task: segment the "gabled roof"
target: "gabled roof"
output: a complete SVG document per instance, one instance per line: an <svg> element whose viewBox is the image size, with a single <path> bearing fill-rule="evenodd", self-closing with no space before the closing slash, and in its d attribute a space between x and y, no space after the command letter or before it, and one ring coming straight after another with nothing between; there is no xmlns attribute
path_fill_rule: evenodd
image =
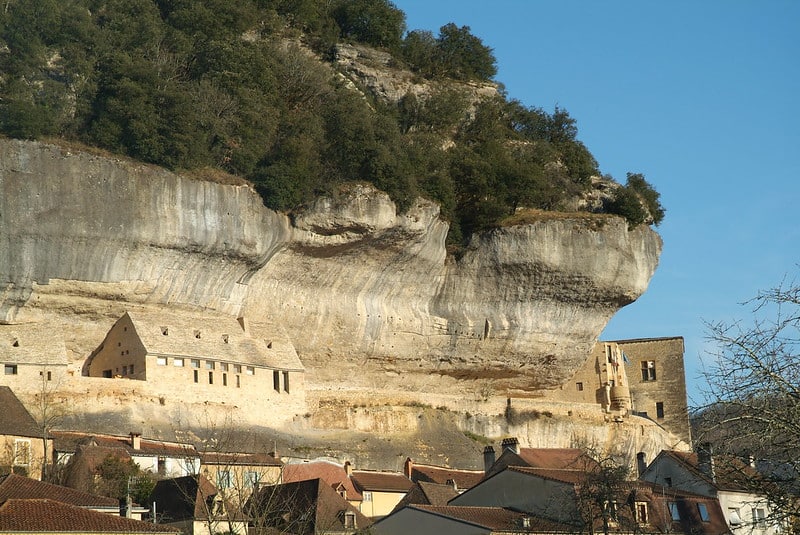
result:
<svg viewBox="0 0 800 535"><path fill-rule="evenodd" d="M411 480L417 482L424 482L435 483L444 485L450 481L454 482L459 490L463 490L471 487L478 483L484 476L483 470L464 470L430 465L418 464L414 463L411 468Z"/></svg>
<svg viewBox="0 0 800 535"><path fill-rule="evenodd" d="M346 492L347 500L354 501L362 501L362 494L357 490L343 466L329 461L322 460L307 462L286 464L283 469L282 480L284 483L295 482L319 478L334 489L341 485Z"/></svg>
<svg viewBox="0 0 800 535"><path fill-rule="evenodd" d="M589 473L583 470L565 469L539 468L512 466L508 466L507 470L513 471L546 479L571 484L580 484L587 481Z"/></svg>
<svg viewBox="0 0 800 535"><path fill-rule="evenodd" d="M340 532L345 530L344 513L353 514L358 530L366 528L371 524L370 520L337 493L328 483L318 479L307 480L262 487L250 501L247 509L257 528L262 527L291 528L291 532L304 535L326 532Z"/></svg>
<svg viewBox="0 0 800 535"><path fill-rule="evenodd" d="M565 469L585 471L598 468L598 463L586 454L583 450L575 448L520 448L519 454L509 449L504 449L500 456L485 474L487 478L510 466L529 467L548 469Z"/></svg>
<svg viewBox="0 0 800 535"><path fill-rule="evenodd" d="M277 467L284 466L282 462L269 454L263 453L247 453L225 452L200 452L201 465L240 466L270 466Z"/></svg>
<svg viewBox="0 0 800 535"><path fill-rule="evenodd" d="M262 367L274 368L292 371L304 371L303 366L293 347L286 347L284 343L279 348L260 338L252 337L242 329L241 324L233 317L224 315L204 316L194 316L189 322L184 316L138 312L128 312L119 321L129 318L148 353L166 356L175 356L199 359L209 359Z"/></svg>
<svg viewBox="0 0 800 535"><path fill-rule="evenodd" d="M32 323L17 325L0 325L0 361L12 364L64 366L68 365L68 360L63 336L57 327L51 324Z"/></svg>
<svg viewBox="0 0 800 535"><path fill-rule="evenodd" d="M217 488L204 475L193 475L157 481L148 501L156 503L156 509L163 518L164 522L178 522L188 520L207 520L211 514L214 519L214 501L218 493ZM230 504L226 503L226 511L240 521L243 517Z"/></svg>
<svg viewBox="0 0 800 535"><path fill-rule="evenodd" d="M95 533L124 533L128 534L145 533L174 533L178 531L165 526L98 512L47 499L9 499L0 506L0 532L69 532L86 534Z"/></svg>
<svg viewBox="0 0 800 535"><path fill-rule="evenodd" d="M452 499L458 495L458 491L451 485L444 485L433 483L417 481L395 507L394 510L400 509L408 505L425 505L444 506Z"/></svg>
<svg viewBox="0 0 800 535"><path fill-rule="evenodd" d="M8 436L15 436L35 438L42 438L43 434L41 429L35 420L8 386L0 386L0 417L0 434Z"/></svg>
<svg viewBox="0 0 800 535"><path fill-rule="evenodd" d="M714 455L714 478L701 469L697 453L663 450L658 457L666 457L674 460L698 478L719 490L724 490L736 492L749 492L752 487L752 479L762 478L756 469L751 467L736 457L725 455Z"/></svg>
<svg viewBox="0 0 800 535"><path fill-rule="evenodd" d="M575 533L575 526L570 524L555 522L521 512L498 507L446 506L411 505L410 508L436 515L454 519L498 532L506 532L517 533L530 531L541 533ZM529 527L522 528L524 519L528 519Z"/></svg>
<svg viewBox="0 0 800 535"><path fill-rule="evenodd" d="M74 506L94 509L109 508L119 510L119 503L117 499L103 496L98 496L73 489L40 481L14 474L10 474L0 477L0 504L9 499L49 499Z"/></svg>
<svg viewBox="0 0 800 535"><path fill-rule="evenodd" d="M89 433L70 431L52 431L51 435L53 439L55 452L75 452L79 446L95 446L121 450L132 456L160 456L176 458L198 458L199 454L193 445L142 438L140 440L140 449L134 449L129 436L121 436L93 433Z"/></svg>
<svg viewBox="0 0 800 535"><path fill-rule="evenodd" d="M412 487L412 483L405 475L395 472L363 471L353 471L351 478L356 488L362 492L367 491L388 492L405 493Z"/></svg>

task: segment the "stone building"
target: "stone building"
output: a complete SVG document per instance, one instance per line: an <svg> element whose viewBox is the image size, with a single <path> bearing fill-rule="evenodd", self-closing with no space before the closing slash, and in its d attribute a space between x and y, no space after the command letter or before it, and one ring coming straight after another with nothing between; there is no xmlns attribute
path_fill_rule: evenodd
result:
<svg viewBox="0 0 800 535"><path fill-rule="evenodd" d="M586 362L560 390L553 392L552 397L558 400L599 405L613 418L633 416L645 417L652 420L687 444L691 444L684 366L684 345L682 336L661 338L648 338L612 341L598 341Z"/></svg>
<svg viewBox="0 0 800 535"><path fill-rule="evenodd" d="M185 402L202 402L209 399L243 405L260 402L274 404L293 397L292 406L305 399L304 369L293 347L282 339L279 343L252 337L244 318L235 319L227 316L204 317L200 316L184 317L126 312L110 329L101 345L89 356L84 372L87 376L114 379L142 381L161 386Z"/></svg>
<svg viewBox="0 0 800 535"><path fill-rule="evenodd" d="M50 389L62 381L68 370L68 361L63 336L51 325L33 323L16 325L0 325L0 359L3 365L3 372L0 376L0 385L8 386L16 392L39 392Z"/></svg>

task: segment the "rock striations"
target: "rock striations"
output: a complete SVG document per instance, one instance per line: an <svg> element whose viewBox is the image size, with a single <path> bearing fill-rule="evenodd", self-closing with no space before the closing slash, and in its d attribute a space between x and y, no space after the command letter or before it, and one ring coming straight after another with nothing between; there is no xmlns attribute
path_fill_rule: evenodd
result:
<svg viewBox="0 0 800 535"><path fill-rule="evenodd" d="M274 337L258 329L280 331L305 365L305 394L310 412L296 417L295 429L322 417L331 407L342 406L337 417L363 406L447 407L467 415L501 416L506 398L540 398L546 390L562 386L586 359L610 316L644 292L660 258L661 240L648 226L629 229L622 218L585 214L540 214L529 222L477 234L457 257L446 251L447 226L435 204L420 199L401 214L388 196L365 185L354 185L289 216L268 210L252 188L199 181L145 165L34 142L0 140L0 323L51 322L67 326L66 345L78 380L81 366L124 310L137 307L188 315L221 314L246 317L255 336ZM151 407L88 396L84 398L152 425L167 399L154 392ZM134 390L121 396L129 400L138 396ZM524 433L533 438L539 431L532 427ZM248 415L252 424L266 415ZM96 378L84 384L110 384ZM74 393L92 387L70 387Z"/></svg>

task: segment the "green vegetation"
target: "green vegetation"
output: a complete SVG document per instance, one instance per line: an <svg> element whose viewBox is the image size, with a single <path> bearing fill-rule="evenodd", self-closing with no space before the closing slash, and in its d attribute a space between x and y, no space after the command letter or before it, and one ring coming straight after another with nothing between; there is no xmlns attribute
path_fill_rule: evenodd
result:
<svg viewBox="0 0 800 535"><path fill-rule="evenodd" d="M287 212L349 181L369 182L390 194L402 210L420 195L436 200L451 223L450 244L459 244L477 230L493 227L521 207L549 210L563 209L566 200L589 189L591 176L600 174L596 160L577 138L576 122L562 107L549 112L498 96L477 101L465 82L490 82L497 72L494 54L467 26L444 25L436 36L429 31L406 31L405 15L387 0L242 0L238 2L174 0L7 0L0 16L0 134L27 139L57 137L202 177L238 177L252 182L268 207ZM437 89L423 98L410 93L397 104L381 102L347 87L324 60L332 60L337 42L361 42L391 52L395 66L408 69ZM660 221L664 213L657 194L641 175L629 175L627 185L605 210L626 216L632 225Z"/></svg>

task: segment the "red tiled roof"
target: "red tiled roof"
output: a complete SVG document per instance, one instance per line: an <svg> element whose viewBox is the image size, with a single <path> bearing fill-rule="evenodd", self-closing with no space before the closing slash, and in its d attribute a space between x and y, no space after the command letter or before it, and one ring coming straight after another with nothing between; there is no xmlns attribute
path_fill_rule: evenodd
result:
<svg viewBox="0 0 800 535"><path fill-rule="evenodd" d="M0 504L9 499L48 499L79 507L99 509L100 508L119 508L119 503L117 499L103 496L98 496L73 489L44 482L13 474L9 474L0 478Z"/></svg>
<svg viewBox="0 0 800 535"><path fill-rule="evenodd" d="M343 466L327 461L314 461L292 464L286 464L283 469L282 480L285 483L295 482L319 478L334 489L335 489L341 484L346 492L347 499L353 501L362 501L362 495L355 487L348 476Z"/></svg>
<svg viewBox="0 0 800 535"><path fill-rule="evenodd" d="M33 532L70 532L87 534L92 533L173 533L179 530L160 525L98 512L46 499L9 499L0 506L0 531Z"/></svg>
<svg viewBox="0 0 800 535"><path fill-rule="evenodd" d="M540 468L585 470L590 467L594 467L598 464L585 454L584 450L573 448L520 448L519 457L523 459L528 466Z"/></svg>
<svg viewBox="0 0 800 535"><path fill-rule="evenodd" d="M362 491L406 492L412 487L412 483L405 475L394 472L362 471L353 471L351 478L358 489Z"/></svg>
<svg viewBox="0 0 800 535"><path fill-rule="evenodd" d="M587 481L588 472L581 470L562 469L540 468L513 466L509 466L508 470L536 476L546 479L572 484L578 484Z"/></svg>
<svg viewBox="0 0 800 535"><path fill-rule="evenodd" d="M455 481L458 489L462 490L470 488L479 482L484 477L484 472L475 470L464 470L428 465L412 464L411 479L416 482L421 481L440 484L446 484L450 481Z"/></svg>
<svg viewBox="0 0 800 535"><path fill-rule="evenodd" d="M51 434L54 441L54 450L59 451L67 451L74 452L79 445L93 445L124 450L131 455L156 455L177 458L196 457L200 456L193 445L141 438L139 449L133 449L130 436L119 436L68 431L53 431Z"/></svg>

